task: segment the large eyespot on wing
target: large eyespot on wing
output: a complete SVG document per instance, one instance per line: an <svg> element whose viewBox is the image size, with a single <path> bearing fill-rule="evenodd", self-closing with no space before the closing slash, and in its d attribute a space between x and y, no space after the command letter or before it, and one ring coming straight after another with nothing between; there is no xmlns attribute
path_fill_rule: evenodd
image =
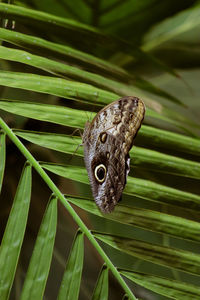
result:
<svg viewBox="0 0 200 300"><path fill-rule="evenodd" d="M94 174L95 178L96 179L98 183L102 184L105 180L107 172L107 170L104 164L100 164L96 166L94 170Z"/></svg>

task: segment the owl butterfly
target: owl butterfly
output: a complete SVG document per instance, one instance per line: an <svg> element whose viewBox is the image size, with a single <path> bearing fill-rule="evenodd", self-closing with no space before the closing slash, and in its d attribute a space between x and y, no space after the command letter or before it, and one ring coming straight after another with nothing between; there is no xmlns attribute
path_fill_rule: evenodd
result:
<svg viewBox="0 0 200 300"><path fill-rule="evenodd" d="M145 112L145 106L142 100L131 96L124 97L108 105L99 112L97 114L91 122L86 123L83 135L84 158L94 198L97 205L98 205L102 212L107 213L112 212L116 204L121 200L122 192L126 183L126 179L130 169L130 163L129 152L133 144L134 139L141 126Z"/></svg>

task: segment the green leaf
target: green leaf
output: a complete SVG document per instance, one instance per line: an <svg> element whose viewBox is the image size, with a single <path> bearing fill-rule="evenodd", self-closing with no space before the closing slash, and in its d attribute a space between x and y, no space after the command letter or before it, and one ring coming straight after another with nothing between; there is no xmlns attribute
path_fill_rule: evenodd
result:
<svg viewBox="0 0 200 300"><path fill-rule="evenodd" d="M46 93L57 96L66 98L75 99L82 99L88 101L94 102L103 101L100 99L107 99L107 101L112 101L117 99L118 97L117 95L92 86L88 84L77 82L55 77L45 76L38 75L29 73L13 72L1 71L0 76L0 85L34 91L42 93Z"/></svg>
<svg viewBox="0 0 200 300"><path fill-rule="evenodd" d="M128 181L124 193L130 195L134 196L155 202L165 204L169 204L173 206L178 206L184 208L184 209L199 210L200 206L200 196L173 188L168 187L154 182L149 180L139 179L141 178L134 178L128 175ZM85 168L81 167L73 166L50 164L46 163L42 163L42 166L46 169L56 174L72 180L87 184L89 184L87 173Z"/></svg>
<svg viewBox="0 0 200 300"><path fill-rule="evenodd" d="M13 18L14 16L14 19L22 22L23 20L26 24L27 21L33 24L40 24L40 26L45 25L50 27L48 28L56 28L61 30L61 28L66 29L72 34L75 32L77 34L81 32L84 36L91 35L99 39L104 37L104 35L102 34L96 29L92 27L82 23L76 21L71 19L63 18L53 15L40 11L14 5L1 3L0 6L0 15L5 17L6 18ZM106 40L106 35L105 38Z"/></svg>
<svg viewBox="0 0 200 300"><path fill-rule="evenodd" d="M167 131L184 132L190 136L198 136L199 124L185 118L193 118L192 113L198 114L198 104L196 100L196 90L192 90L187 87L194 86L190 72L197 74L199 70L181 73L186 82L185 94L176 86L179 79L170 86L167 78L157 71L159 57L165 61L169 62L167 67L160 63L160 69L175 74L169 65L177 56L177 49L181 51L187 42L187 55L180 54L177 60L182 60L187 67L194 67L198 64L189 65L188 55L194 63L196 59L194 55L199 39L197 26L165 41L154 48L156 60L148 53L144 53L137 48L142 42L144 33L170 16L178 17L177 12L193 5L195 1L183 1L175 5L172 0L168 1L149 0L144 3L138 0L133 1L105 0L96 1L86 0L63 0L59 3L54 0L34 0L29 3L17 1L16 5L0 4L0 16L8 21L16 20L17 30L23 31L28 28L27 35L11 30L0 29L0 39L5 46L11 43L12 50L0 47L1 66L0 83L4 80L7 84L1 86L2 98L20 99L20 104L9 100L0 102L2 115L18 129L25 129L39 122L50 131L59 133L77 128L83 128L85 121L93 115L78 110L78 108L96 110L98 105L102 106L116 100L120 95L133 94L142 98L148 107L144 122L135 142L137 146L130 151L136 169L131 168L135 176L140 178L128 177L127 192L130 196L117 206L113 214L109 215L107 220L91 214L93 228L104 228L108 232L112 232L112 225L119 236L132 238L131 231L142 240L147 240L153 244L138 245L137 240L132 248L139 254L146 255L149 262L131 257L125 253L126 246L131 246L125 242L121 253L105 244L104 247L109 251L103 252L102 244L85 225L73 208L72 200L78 201L78 198L65 197L44 170L45 169L69 178L68 183L81 190L83 196L90 191L85 169L67 166L38 162L29 151L41 149L23 141L23 137L40 146L55 150L47 161L62 160L66 155L71 164L83 165L83 147L77 150L79 157L70 160L71 154L76 151L76 146L81 142L79 138L52 134L11 130L0 117L0 123L9 141L9 155L14 155L10 144L19 151L29 162L42 180L60 201L101 258L127 295L123 299L135 299L117 267L112 263L118 254L117 264L122 267L129 264L130 260L136 261L142 273L151 263L152 257L157 260L151 269L152 276L164 274L169 281L169 286L155 277L152 287L156 289L161 299L164 286L164 296L181 299L199 298L199 294L189 286L181 286L170 280L173 276L184 285L184 281L198 286L198 277L188 274L182 274L182 267L192 273L199 272L199 262L193 252L198 254L200 197L198 190L200 141ZM99 212L93 200L79 199L81 206L92 213ZM169 105L159 97L168 97L175 102L177 96L187 105L186 109L177 105ZM42 106L39 102L50 104L58 103L62 97L62 108ZM161 250L155 246L152 238L159 238L159 244L167 246ZM162 85L169 87L169 93L173 92L174 98L160 89ZM155 87L140 78L147 78L158 86L157 92ZM176 30L176 24L168 24L166 30ZM62 89L70 84L71 79L77 82L71 83L69 93ZM72 18L96 26L91 27L73 20ZM39 299L48 297L48 285L46 293L39 295ZM50 127L38 120L52 122ZM72 128L62 128L53 124L61 124ZM54 75L33 77L37 74L46 75L48 72ZM181 252L187 249L191 251L187 256ZM65 106L76 107L76 111L63 107ZM20 298L12 288L13 297ZM145 126L149 124L167 130ZM68 189L75 195L80 191ZM178 271L173 271L174 260ZM184 17L179 23L188 23ZM102 95L94 94L96 90L100 90ZM169 188L170 184L182 190ZM19 6L33 7L33 9L25 9ZM51 42L39 38L40 36L55 42ZM172 213L172 217L159 211ZM31 122L26 118L33 118L37 121ZM170 249L170 244L178 249ZM172 49L169 55L166 49ZM155 184L154 180L164 184ZM29 103L34 98L36 103ZM186 194L183 190L192 191ZM78 180L86 184L78 184ZM192 24L198 21L190 20ZM9 179L14 178L14 172ZM84 86L77 81L84 82ZM65 155L55 151L62 151ZM109 36L108 32L116 37ZM79 84L81 93L79 97ZM74 102L67 99L78 100ZM125 206L127 202L131 207ZM161 252L166 249L166 253Z"/></svg>
<svg viewBox="0 0 200 300"><path fill-rule="evenodd" d="M108 48L112 49L114 51L121 49L124 51L129 52L131 56L138 57L145 57L146 59L150 58L138 48L133 46L127 42L110 36L107 34L105 34L96 28L76 21L71 19L63 18L50 14L45 13L37 10L28 9L23 7L1 3L0 6L0 16L13 19L13 18L17 21L26 25L31 25L44 31L48 28L48 32L49 31L53 32L62 37L66 40L69 39L72 44L78 45L79 48L85 48L82 46L86 45L89 47L90 44L96 45L100 48L102 48L102 44L106 44Z"/></svg>
<svg viewBox="0 0 200 300"><path fill-rule="evenodd" d="M118 81L115 81L97 74L88 72L76 67L65 64L52 60L46 58L41 56L37 56L25 51L17 50L0 46L0 58L3 59L20 62L28 65L33 66L46 71L52 74L63 77L70 78L74 80L87 83L107 90L119 94L123 95L130 94L137 94L138 90L133 87L129 86Z"/></svg>
<svg viewBox="0 0 200 300"><path fill-rule="evenodd" d="M166 122L169 123L170 123L179 128L183 131L188 135L195 136L193 137L197 137L199 136L195 133L194 129L200 129L200 125L196 122L194 122L186 118L175 110L164 108L166 107L161 107L157 109L156 110L156 106L153 111L153 109L148 109L146 112L145 117L146 115L145 122L148 124L152 124L151 119L151 118L155 119L159 119L165 122L165 128L166 126ZM149 117L149 120L146 118ZM152 125L155 126L155 124Z"/></svg>
<svg viewBox="0 0 200 300"><path fill-rule="evenodd" d="M44 11L55 14L60 16L69 17L72 19L75 18L75 19L88 20L91 16L89 13L89 9L88 4L84 2L81 0L69 1L59 2L55 0L42 0L44 1L37 0L33 0L33 4L34 6L34 3L38 10ZM23 4L24 6L24 1Z"/></svg>
<svg viewBox="0 0 200 300"><path fill-rule="evenodd" d="M156 1L154 0L145 1L141 1L135 0L134 2L130 1L118 1L114 0L116 1L101 1L101 26L106 27L111 27L118 28L122 28L123 31L125 26L127 26L126 29L127 32L123 33L128 35L129 31L129 27L132 23L139 22L140 25L141 15L144 14L149 11L150 8L154 5ZM134 18L132 20L130 17L131 14ZM136 36L139 32L135 32ZM134 39L134 36L130 38Z"/></svg>
<svg viewBox="0 0 200 300"><path fill-rule="evenodd" d="M60 56L69 62L76 62L78 65L91 68L93 70L97 70L98 72L102 72L110 74L115 77L123 78L127 73L122 69L116 65L113 64L106 60L101 59L85 52L80 51L69 46L51 42L36 36L27 35L19 32L14 32L8 29L0 28L0 39L21 47L26 48L32 51L34 50L38 52L39 51L41 52L42 48L47 54L49 52L54 54L57 58Z"/></svg>
<svg viewBox="0 0 200 300"><path fill-rule="evenodd" d="M200 156L200 139L198 138L193 138L182 135L168 131L144 125L143 125L140 130L138 134L138 137L140 137L141 142L146 145L151 144L152 146L159 147L165 149L175 150L184 153Z"/></svg>
<svg viewBox="0 0 200 300"><path fill-rule="evenodd" d="M173 156L169 155L163 154L159 152L139 147L134 147L130 152L130 156L133 160L133 166L141 168L150 169L156 171L192 178L200 179L200 163L191 161ZM78 147L82 143L81 139L77 137L47 133L39 132L19 131L15 131L15 134L31 142L44 147L65 153L74 154L77 146L78 148L76 154L83 157L83 151L82 147Z"/></svg>
<svg viewBox="0 0 200 300"><path fill-rule="evenodd" d="M184 299L186 300L191 299L198 300L200 297L200 288L197 286L191 284L178 281L147 274L137 272L133 272L126 270L121 270L120 273L135 283L140 285L152 291L169 298L176 299Z"/></svg>
<svg viewBox="0 0 200 300"><path fill-rule="evenodd" d="M121 96L125 96L129 94L133 95L137 95L145 100L146 96L142 90L137 87L137 80L135 84L132 78L132 84L130 84L131 77L124 72L127 78L127 84L117 81L112 80L107 77L86 71L82 69L65 64L52 60L45 58L47 57L37 56L32 54L28 52L0 46L0 58L2 59L19 62L32 66L36 67L43 70L55 75L64 77L94 85L95 86L112 92L117 94ZM169 95L165 94L152 86L140 80L140 86L145 89L148 88L153 92L159 93L162 96L166 96L169 100L171 97L174 102L182 103L180 101ZM148 105L148 99L146 99L147 103Z"/></svg>
<svg viewBox="0 0 200 300"><path fill-rule="evenodd" d="M27 73L15 72L1 71L0 76L0 85L34 91L42 93L48 93L57 96L65 98L74 99L80 99L89 102L104 105L116 100L119 98L119 94L103 90L104 89L97 88L92 85L84 83L74 81L70 81L65 79L55 77L45 76ZM154 108L164 114L165 110L161 104L157 104L154 100L150 99L138 90L139 89L128 90L125 86L125 91L120 93L125 95L136 92L138 96L141 96L149 106ZM150 116L161 118L164 118L164 120L171 121L168 116L164 117L160 116L156 111L151 113L148 109ZM99 80L98 76L94 75L94 79L96 76L96 82L100 81ZM115 84L116 88L122 84L119 83ZM71 73L74 69L76 68L71 68ZM104 84L106 82L103 78ZM121 87L122 92L124 88ZM28 104L31 105L30 101ZM176 121L173 122L177 123ZM77 72L80 73L80 71Z"/></svg>
<svg viewBox="0 0 200 300"><path fill-rule="evenodd" d="M148 200L153 201L160 203L173 205L174 206L178 206L186 209L197 210L200 208L200 196L198 195L186 192L173 188L164 185L158 184L154 182L149 180L145 180L138 178L129 177L128 180L125 190L125 193L143 198Z"/></svg>
<svg viewBox="0 0 200 300"><path fill-rule="evenodd" d="M144 148L138 147L133 147L133 148L130 152L130 156L133 160L133 164L137 167L155 171L165 173L192 178L200 179L200 163L184 159L174 156L161 153L157 151L149 150ZM153 139L152 142L153 144Z"/></svg>
<svg viewBox="0 0 200 300"><path fill-rule="evenodd" d="M97 207L96 203L94 201L76 197L67 197L68 201L85 210L88 212L107 219L127 225L140 227L144 229L156 232L170 235L178 238L185 239L193 241L200 242L200 223L179 217L170 215L164 213L136 207L131 207L124 205L120 203L116 206L115 211L111 214L102 214Z"/></svg>
<svg viewBox="0 0 200 300"><path fill-rule="evenodd" d="M7 100L0 100L0 109L1 109L23 116L28 117L39 120L46 121L67 126L78 128L84 128L87 118L87 112L83 111L60 106L52 105L40 104L32 102L26 102Z"/></svg>
<svg viewBox="0 0 200 300"><path fill-rule="evenodd" d="M83 158L83 152L82 141L79 137L71 135L71 136L59 134L50 133L42 132L26 131L18 130L14 130L15 134L20 137L24 138L24 139L41 146L47 148L61 152L70 154L74 154L75 151L77 147L76 155L82 156Z"/></svg>
<svg viewBox="0 0 200 300"><path fill-rule="evenodd" d="M20 300L30 299L42 299L44 292L46 283L48 276L49 271L52 257L55 238L56 233L57 219L57 198L52 197L47 208L41 224L31 259L29 265L21 295Z"/></svg>
<svg viewBox="0 0 200 300"><path fill-rule="evenodd" d="M84 237L83 233L79 230L76 235L69 255L65 271L60 288L58 296L58 300L69 300L71 299L78 300L81 281L82 271L83 267L84 249Z"/></svg>
<svg viewBox="0 0 200 300"><path fill-rule="evenodd" d="M105 264L102 268L97 281L95 288L93 292L93 294L91 299L94 300L107 300L108 298L108 269Z"/></svg>
<svg viewBox="0 0 200 300"><path fill-rule="evenodd" d="M106 80L94 73L91 74L95 77L89 76L88 78L89 72L82 71L76 72L77 69L45 58L40 56L36 56L23 51L2 47L1 52L1 57L7 60L14 60L19 59L20 62L23 62L43 69L54 74L65 75L69 74L75 78L79 78L80 81L85 81L89 79L88 83L94 82L97 86L101 86L101 82L98 82L98 78L102 81L109 90L117 90L120 95L123 91L127 94L129 90L131 94L135 91L130 88L130 85L136 86L141 89L158 95L174 102L182 105L181 101L175 97L169 94L141 78L128 73L123 69L118 66L107 61L67 46L62 45L57 43L53 43L37 37L23 34L19 32L14 32L7 29L0 28L0 40L6 41L24 48L27 48L32 51L43 52L40 50L44 49L45 53L50 52L50 54L54 53L56 58L61 55L61 58L66 57L68 63L73 63L75 62L81 66L94 72L95 71L105 76L105 74L110 75L107 79L111 76L111 77L127 83L125 88L118 80L119 87L113 80L114 86L113 88L110 79L107 83ZM7 48L10 51L9 56L4 52ZM140 89L135 89L136 92L142 93ZM43 62L43 66L40 66L39 61ZM85 73L86 77L83 76ZM23 57L23 52L25 57ZM33 61L29 61L33 59Z"/></svg>
<svg viewBox="0 0 200 300"><path fill-rule="evenodd" d="M0 249L0 272L1 276L0 285L0 298L3 300L8 299L14 278L17 265L24 236L25 231L26 227L30 201L31 193L31 166L28 164L26 164L23 171L19 182L10 214L7 223L3 238Z"/></svg>
<svg viewBox="0 0 200 300"><path fill-rule="evenodd" d="M2 184L4 175L5 163L6 152L5 139L5 134L2 132L0 132L0 163L1 161L0 166L0 194L1 192Z"/></svg>
<svg viewBox="0 0 200 300"><path fill-rule="evenodd" d="M15 88L19 88L38 92L42 93L46 93L57 96L65 98L80 100L94 104L94 103L104 105L109 104L109 103L118 99L119 95L113 93L93 86L88 84L82 83L54 77L37 75L28 73L15 72L1 71L0 76L0 85ZM140 96L141 95L146 104L153 109L148 108L146 111L146 117L156 118L173 124L188 132L192 131L186 128L189 126L194 126L194 123L190 121L186 118L179 114L174 111L167 109L160 104L140 93L137 95ZM36 103L28 103L24 102L24 104L29 105L36 105ZM38 104L38 108L42 109L42 104ZM2 100L1 107L3 107L2 102L6 100ZM8 108L8 101L13 101L8 99L7 104ZM22 102L18 101L19 106ZM17 107L17 100L15 104Z"/></svg>
<svg viewBox="0 0 200 300"><path fill-rule="evenodd" d="M141 259L149 261L153 263L182 271L187 272L194 274L200 275L200 255L191 252L173 248L165 247L133 239L127 238L122 237L124 236L116 236L108 234L98 233L94 233L95 237L112 247L122 252Z"/></svg>
<svg viewBox="0 0 200 300"><path fill-rule="evenodd" d="M72 109L67 107L53 105L49 105L31 102L16 101L10 100L0 100L0 109L19 115L35 119L49 122L72 127L77 128L84 128L88 114L92 119L95 114L90 112L86 112L81 110ZM149 126L143 125L138 133L138 138L142 144L149 145L149 143L156 146L166 149L170 149L174 150L174 148L178 151L195 155L200 156L200 139L188 137L180 134L173 133L169 131L164 130L151 127Z"/></svg>
<svg viewBox="0 0 200 300"><path fill-rule="evenodd" d="M65 40L70 40L70 42L80 48L84 48L85 44L88 48L92 44L94 48L96 44L97 47L105 51L105 49L101 46L106 44L108 48L115 52L120 50L128 53L132 56L137 59L142 59L152 63L163 70L163 69L169 72L175 76L177 76L174 70L165 65L161 62L147 54L137 47L126 41L112 37L107 34L105 34L96 28L76 21L71 19L63 18L58 17L50 14L13 5L9 5L1 3L0 6L0 15L8 19L14 19L23 24L27 26L31 24L33 26L37 28L38 27L44 31L47 29L53 33L55 33Z"/></svg>
<svg viewBox="0 0 200 300"><path fill-rule="evenodd" d="M163 44L171 42L177 39L178 42L181 42L182 40L183 35L187 33L188 35L192 34L195 29L199 30L200 24L200 6L198 5L186 10L160 23L149 32L145 38L145 41L143 46L143 50L148 51L153 50L156 48L163 46ZM198 36L198 30L197 32L197 38Z"/></svg>

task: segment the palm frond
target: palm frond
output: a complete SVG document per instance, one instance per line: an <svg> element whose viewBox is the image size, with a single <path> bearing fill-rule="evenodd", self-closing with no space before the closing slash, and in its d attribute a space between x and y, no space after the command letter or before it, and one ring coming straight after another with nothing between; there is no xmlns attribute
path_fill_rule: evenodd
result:
<svg viewBox="0 0 200 300"><path fill-rule="evenodd" d="M4 225L7 220L0 250L0 299L33 299L52 298L48 282L57 269L54 265L56 245L60 229L60 211L64 216L64 229L68 217L72 219L68 231L74 239L67 261L61 253L57 255L63 263L59 278L54 275L52 286L58 286L55 297L59 299L109 299L131 299L142 298L142 287L147 289L148 296L157 299L156 293L163 299L199 299L200 294L199 285L200 262L199 249L199 222L200 196L199 192L200 166L200 154L199 123L190 113L191 107L182 93L171 91L171 86L163 88L166 76L176 83L183 81L182 72L174 67L199 66L199 56L188 54L188 48L194 53L198 38L199 18L199 5L197 1L180 2L151 0L144 3L140 1L99 1L95 4L89 0L59 1L51 0L40 1L34 0L29 3L14 5L0 3L0 17L16 23L16 30L0 28L0 54L1 62L0 85L1 90L0 109L0 181L2 200L1 218ZM124 95L134 95L142 98L147 106L145 119L136 139L136 144L130 152L131 162L131 171L124 194L123 202L118 204L114 212L109 215L102 214L92 199L87 174L83 164L83 151L80 137L73 134L74 129L83 129L87 119L94 117L94 111ZM33 204L43 215L41 207L49 199L42 221L38 220L39 230L31 245L33 251L28 252L28 266L24 268L23 245L26 250L26 242L30 233L28 217L37 219L30 206L31 195ZM35 198L34 193L40 182L48 191ZM12 180L17 174L22 174L14 196ZM191 97L197 112L200 110L195 92ZM174 59L177 49L182 50L176 64ZM90 247L96 262L91 263ZM89 270L91 268L91 282L87 282ZM68 250L61 241L63 252ZM12 201L12 208L5 206ZM10 191L14 199L8 199ZM23 276L19 275L22 268Z"/></svg>

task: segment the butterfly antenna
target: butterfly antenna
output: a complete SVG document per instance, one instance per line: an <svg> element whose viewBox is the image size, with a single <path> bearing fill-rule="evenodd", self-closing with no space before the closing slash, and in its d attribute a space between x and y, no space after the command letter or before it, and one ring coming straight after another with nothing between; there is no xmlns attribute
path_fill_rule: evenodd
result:
<svg viewBox="0 0 200 300"><path fill-rule="evenodd" d="M71 138L75 135L76 131L77 133L78 131L79 135L81 138L82 139L83 134L82 133L80 129L81 128L77 128L70 134Z"/></svg>
<svg viewBox="0 0 200 300"><path fill-rule="evenodd" d="M75 150L72 154L69 159L69 161L71 161L77 152L79 148L79 147L83 146L83 143L79 144L78 144ZM81 137L82 140L82 136L83 136L81 131L80 128L78 128L74 130L70 136L72 138L73 138L75 133L78 132L79 132L79 134Z"/></svg>

